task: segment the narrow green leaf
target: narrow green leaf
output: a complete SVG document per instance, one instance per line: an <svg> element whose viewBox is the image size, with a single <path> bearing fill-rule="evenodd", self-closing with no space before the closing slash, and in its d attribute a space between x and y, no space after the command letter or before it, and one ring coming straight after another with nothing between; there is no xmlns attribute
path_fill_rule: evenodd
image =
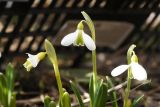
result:
<svg viewBox="0 0 160 107"><path fill-rule="evenodd" d="M56 103L53 101L51 101L49 105L49 107L56 107Z"/></svg>
<svg viewBox="0 0 160 107"><path fill-rule="evenodd" d="M12 95L12 94L14 87L14 81L15 77L14 73L15 75L13 66L10 62L7 66L5 73L6 78L7 80L6 79L7 83L8 95L8 106L10 107L11 105L10 106Z"/></svg>
<svg viewBox="0 0 160 107"><path fill-rule="evenodd" d="M51 98L49 96L45 96L44 101L44 107L49 107L50 101L51 103Z"/></svg>
<svg viewBox="0 0 160 107"><path fill-rule="evenodd" d="M89 84L89 91L90 95L89 93L90 97L90 105L94 106L93 105L94 101L94 89L93 76L91 76Z"/></svg>
<svg viewBox="0 0 160 107"><path fill-rule="evenodd" d="M7 100L8 102L8 96L7 95L8 91L7 88L6 79L4 75L4 74L1 73L0 76L0 104L6 107L8 105Z"/></svg>
<svg viewBox="0 0 160 107"><path fill-rule="evenodd" d="M70 97L68 93L69 92L64 92L62 98L62 103L63 107L71 107L71 104Z"/></svg>
<svg viewBox="0 0 160 107"><path fill-rule="evenodd" d="M114 107L118 107L117 98L116 92L114 90L110 92L109 95L111 95L112 106ZM107 76L106 78L107 80L107 84L109 89L114 87L114 86L111 79Z"/></svg>
<svg viewBox="0 0 160 107"><path fill-rule="evenodd" d="M138 103L144 98L144 95L139 96L141 97L136 98L133 102L132 107L137 107Z"/></svg>
<svg viewBox="0 0 160 107"><path fill-rule="evenodd" d="M84 107L84 104L81 98L80 93L78 89L75 84L71 81L70 80L72 90L73 90L76 96L79 103L80 107Z"/></svg>
<svg viewBox="0 0 160 107"><path fill-rule="evenodd" d="M13 93L12 96L11 100L10 107L16 107L16 93Z"/></svg>
<svg viewBox="0 0 160 107"><path fill-rule="evenodd" d="M97 88L96 93L97 91L95 98L93 107L105 107L106 106L107 96L107 87L104 83L103 85L103 80L101 85L101 82L99 88Z"/></svg>

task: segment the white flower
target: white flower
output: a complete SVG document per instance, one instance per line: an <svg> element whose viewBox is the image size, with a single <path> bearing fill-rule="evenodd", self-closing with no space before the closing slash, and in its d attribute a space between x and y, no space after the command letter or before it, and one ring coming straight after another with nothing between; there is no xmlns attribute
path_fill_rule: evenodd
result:
<svg viewBox="0 0 160 107"><path fill-rule="evenodd" d="M2 57L2 53L0 51L0 59Z"/></svg>
<svg viewBox="0 0 160 107"><path fill-rule="evenodd" d="M41 52L36 55L32 55L28 53L27 53L29 58L27 60L23 65L27 70L28 71L32 70L31 69L31 68L35 68L38 64L40 61L41 60L45 57L46 53L47 52Z"/></svg>
<svg viewBox="0 0 160 107"><path fill-rule="evenodd" d="M131 64L127 65L121 65L113 69L111 73L112 76L117 76L123 73L124 72L130 67L132 72L133 78L139 80L139 81L144 80L148 79L147 78L147 74L145 69L139 64L137 63L139 62L131 62Z"/></svg>
<svg viewBox="0 0 160 107"><path fill-rule="evenodd" d="M96 49L95 43L92 38L83 31L83 26L82 22L80 22L77 27L77 30L74 32L67 35L62 39L61 44L61 45L66 46L68 46L72 44L76 46L84 46L85 45L90 51L91 49L91 51Z"/></svg>

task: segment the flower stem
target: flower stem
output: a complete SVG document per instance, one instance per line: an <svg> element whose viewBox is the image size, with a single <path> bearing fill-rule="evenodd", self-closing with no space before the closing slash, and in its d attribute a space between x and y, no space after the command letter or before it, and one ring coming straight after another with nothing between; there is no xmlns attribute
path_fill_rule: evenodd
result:
<svg viewBox="0 0 160 107"><path fill-rule="evenodd" d="M55 76L56 78L59 91L60 97L59 99L61 99L63 94L63 91L62 84L59 71L57 62L56 64L53 64L55 72Z"/></svg>
<svg viewBox="0 0 160 107"><path fill-rule="evenodd" d="M93 70L93 80L94 84L93 89L94 87L94 94L96 90L97 78L97 72L96 59L96 51L94 51L96 50L92 51L92 56Z"/></svg>
<svg viewBox="0 0 160 107"><path fill-rule="evenodd" d="M130 90L131 86L131 82L132 72L130 67L128 70L127 83L127 87L125 91L124 102L124 103L123 107L128 107L129 103L128 105L129 100L129 96L130 92L131 88ZM133 51L136 46L135 45L131 45L129 49L128 50L127 54L127 58L128 66L131 62L131 58L133 52L134 54L134 51Z"/></svg>
<svg viewBox="0 0 160 107"><path fill-rule="evenodd" d="M85 20L83 20L79 23L85 22L88 26L90 30L93 41L96 42L95 30L94 25L90 17L84 12L82 12L83 17L84 15ZM96 49L92 51L92 57L93 71L93 85L94 83L93 88L95 94L96 91L97 77L97 72L96 59Z"/></svg>
<svg viewBox="0 0 160 107"><path fill-rule="evenodd" d="M96 58L96 50L93 50L92 53L92 57L93 71L93 93L95 97L97 82L97 73ZM85 22L88 26L90 30L93 41L96 42L95 29L92 19L90 18L88 14L83 11L81 12L85 20L82 22ZM90 107L94 106L91 104L94 102L90 101Z"/></svg>
<svg viewBox="0 0 160 107"><path fill-rule="evenodd" d="M54 48L52 44L46 39L45 42L45 46L46 52L50 60L53 65L55 71L55 75L57 82L59 93L60 94L59 101L59 103L63 95L63 91L62 84L60 76L59 68L58 67L57 56Z"/></svg>

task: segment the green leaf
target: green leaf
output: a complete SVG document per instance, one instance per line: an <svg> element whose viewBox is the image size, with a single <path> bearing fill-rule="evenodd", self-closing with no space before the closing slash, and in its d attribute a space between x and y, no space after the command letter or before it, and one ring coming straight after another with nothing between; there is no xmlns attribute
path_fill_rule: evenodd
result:
<svg viewBox="0 0 160 107"><path fill-rule="evenodd" d="M80 93L75 84L71 81L70 80L72 90L73 90L76 96L79 103L80 107L84 107L84 104L81 98Z"/></svg>
<svg viewBox="0 0 160 107"><path fill-rule="evenodd" d="M1 74L0 75L0 104L4 106L5 107L15 107L16 105L16 95L14 92L13 94L14 84L15 77L13 65L9 63L6 68L5 75Z"/></svg>
<svg viewBox="0 0 160 107"><path fill-rule="evenodd" d="M114 107L118 107L117 98L116 92L114 90L110 92L109 95L111 95L112 106ZM106 78L107 80L107 84L109 89L114 87L114 86L111 79L107 76Z"/></svg>
<svg viewBox="0 0 160 107"><path fill-rule="evenodd" d="M6 79L7 83L8 95L8 106L10 107L11 106L10 103L11 105L12 94L14 87L14 80L15 78L13 65L12 65L10 62L7 66L5 74L7 81Z"/></svg>
<svg viewBox="0 0 160 107"><path fill-rule="evenodd" d="M104 83L103 85L103 81L102 80L99 86L96 91L96 94L93 107L105 107L106 106L107 96L107 87Z"/></svg>
<svg viewBox="0 0 160 107"><path fill-rule="evenodd" d="M90 103L93 107L94 99L94 87L93 76L91 76L89 84L89 89L90 99Z"/></svg>
<svg viewBox="0 0 160 107"><path fill-rule="evenodd" d="M53 101L51 101L49 105L49 107L56 107L56 103Z"/></svg>
<svg viewBox="0 0 160 107"><path fill-rule="evenodd" d="M16 93L13 93L12 96L11 100L10 107L16 107Z"/></svg>
<svg viewBox="0 0 160 107"><path fill-rule="evenodd" d="M0 74L0 104L6 107L7 107L8 103L7 104L8 98L7 93L8 93L6 81L6 76L5 78L4 74Z"/></svg>
<svg viewBox="0 0 160 107"><path fill-rule="evenodd" d="M139 96L141 97L136 98L133 102L132 107L137 107L138 103L144 98L144 95Z"/></svg>
<svg viewBox="0 0 160 107"><path fill-rule="evenodd" d="M62 98L62 103L63 107L71 107L71 104L70 97L68 93L69 92L64 92Z"/></svg>
<svg viewBox="0 0 160 107"><path fill-rule="evenodd" d="M91 32L92 38L95 42L95 28L93 22L89 16L86 12L83 11L81 12L83 16L84 17L87 24Z"/></svg>
<svg viewBox="0 0 160 107"><path fill-rule="evenodd" d="M49 107L50 101L51 103L51 98L49 96L45 96L44 101L44 107Z"/></svg>

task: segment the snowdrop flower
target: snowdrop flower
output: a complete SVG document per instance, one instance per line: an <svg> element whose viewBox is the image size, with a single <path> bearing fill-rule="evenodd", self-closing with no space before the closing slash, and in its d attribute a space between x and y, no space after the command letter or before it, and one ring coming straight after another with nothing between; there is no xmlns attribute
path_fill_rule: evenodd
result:
<svg viewBox="0 0 160 107"><path fill-rule="evenodd" d="M92 38L83 31L84 26L83 25L82 21L78 24L77 28L78 29L74 32L67 35L62 39L61 44L61 45L66 46L68 46L72 44L76 46L84 46L85 45L90 51L91 49L91 51L96 49L95 43Z"/></svg>
<svg viewBox="0 0 160 107"><path fill-rule="evenodd" d="M2 53L0 51L0 59L2 57Z"/></svg>
<svg viewBox="0 0 160 107"><path fill-rule="evenodd" d="M117 76L121 74L127 70L128 68L129 70L129 66L130 67L132 74L133 78L139 80L140 81L148 79L147 78L147 74L145 69L139 64L138 63L138 59L136 55L133 55L131 59L131 64L127 65L121 65L113 69L111 73L112 76Z"/></svg>
<svg viewBox="0 0 160 107"><path fill-rule="evenodd" d="M28 53L27 53L29 58L27 60L23 65L27 70L28 71L29 71L33 68L35 68L41 60L45 57L46 53L47 52L41 52L36 55L32 55Z"/></svg>

